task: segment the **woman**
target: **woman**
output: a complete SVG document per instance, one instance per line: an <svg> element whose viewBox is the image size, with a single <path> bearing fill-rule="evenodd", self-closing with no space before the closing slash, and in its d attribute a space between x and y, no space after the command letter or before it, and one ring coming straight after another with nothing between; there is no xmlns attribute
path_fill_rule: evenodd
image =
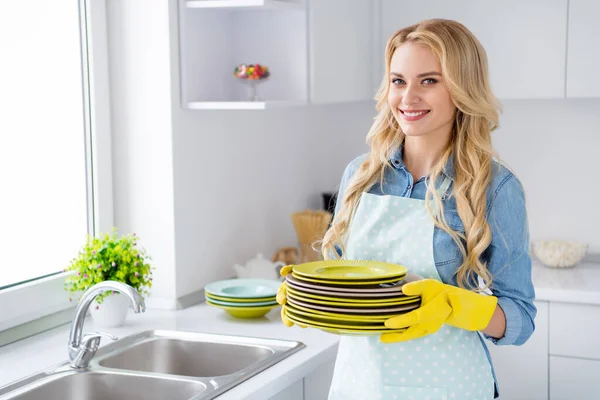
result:
<svg viewBox="0 0 600 400"><path fill-rule="evenodd" d="M447 20L427 20L399 31L388 40L385 53L386 75L377 96L379 112L367 137L371 152L352 161L344 172L334 220L323 241L323 255L341 255L345 259L371 259L401 264L427 279L404 285L403 293L422 296L421 308L406 314L390 318L385 323L388 328L407 328L404 332L384 334L379 337L341 337L329 400L405 399L493 399L497 391L489 353L478 331L497 345L521 345L533 334L536 310L533 304L534 290L531 281L531 262L528 254L529 238L524 193L519 181L507 168L494 160L490 134L498 125L498 106L489 86L486 54L478 40L462 24Z"/></svg>

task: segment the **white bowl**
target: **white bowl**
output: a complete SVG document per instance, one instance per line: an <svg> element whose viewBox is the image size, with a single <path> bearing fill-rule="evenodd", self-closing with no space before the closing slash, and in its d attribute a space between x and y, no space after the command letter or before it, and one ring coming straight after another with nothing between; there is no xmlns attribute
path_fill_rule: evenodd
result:
<svg viewBox="0 0 600 400"><path fill-rule="evenodd" d="M565 268L574 267L586 254L589 245L583 243L572 241L550 240L546 240L544 241L537 241L533 243L532 247L534 255L546 266L556 268Z"/></svg>

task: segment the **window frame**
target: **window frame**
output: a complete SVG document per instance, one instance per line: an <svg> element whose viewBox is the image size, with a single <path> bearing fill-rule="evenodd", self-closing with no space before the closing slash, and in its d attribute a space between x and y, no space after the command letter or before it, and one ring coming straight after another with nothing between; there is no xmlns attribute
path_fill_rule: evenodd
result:
<svg viewBox="0 0 600 400"><path fill-rule="evenodd" d="M106 0L79 0L80 18L80 41L81 45L84 107L88 217L88 231L91 235L109 231L113 225L113 196L111 148L110 88L108 52L108 32ZM64 289L64 282L69 273L59 273L0 290L0 337L4 331L75 307L75 302L70 302L68 293ZM66 322L57 318L54 324L56 326Z"/></svg>

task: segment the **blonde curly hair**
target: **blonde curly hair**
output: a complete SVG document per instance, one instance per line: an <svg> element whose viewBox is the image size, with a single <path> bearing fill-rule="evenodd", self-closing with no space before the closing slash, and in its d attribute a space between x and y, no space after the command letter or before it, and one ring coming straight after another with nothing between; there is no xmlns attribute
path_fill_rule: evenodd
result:
<svg viewBox="0 0 600 400"><path fill-rule="evenodd" d="M465 26L453 20L431 19L399 30L387 42L385 53L386 74L376 95L378 113L367 136L370 151L367 158L359 167L344 193L340 193L341 206L323 239L322 251L325 258L338 257L335 246L339 246L345 255L344 244L349 225L362 193L369 190L378 180L382 184L386 169L392 167L388 160L403 142L405 137L393 115L387 100L390 83L390 66L395 50L403 44L409 42L425 46L439 58L444 82L457 109L449 144L430 171L425 199L427 208L436 226L448 233L457 244L463 256L463 261L457 272L457 281L460 287L478 291L489 289L492 283L492 277L481 257L491 242L491 230L486 219L486 192L491 181L491 166L495 155L491 141L491 134L498 126L500 106L489 85L487 56L481 44ZM456 200L457 210L465 229L464 234L450 228L444 216L442 200L435 190L435 184L451 156L455 174L452 193ZM478 276L482 279L484 287L476 286ZM432 208L432 200L437 207Z"/></svg>

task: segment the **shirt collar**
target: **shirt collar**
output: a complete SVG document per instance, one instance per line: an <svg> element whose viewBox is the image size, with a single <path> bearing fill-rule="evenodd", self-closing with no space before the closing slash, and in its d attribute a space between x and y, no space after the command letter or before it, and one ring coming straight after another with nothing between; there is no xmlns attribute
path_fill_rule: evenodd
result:
<svg viewBox="0 0 600 400"><path fill-rule="evenodd" d="M402 154L403 144L400 145L392 154L389 158L389 160L393 167L399 170L402 169L407 171L406 167L403 161ZM446 164L442 171L445 176L454 181L455 176L455 172L452 159L452 154L448 159Z"/></svg>

